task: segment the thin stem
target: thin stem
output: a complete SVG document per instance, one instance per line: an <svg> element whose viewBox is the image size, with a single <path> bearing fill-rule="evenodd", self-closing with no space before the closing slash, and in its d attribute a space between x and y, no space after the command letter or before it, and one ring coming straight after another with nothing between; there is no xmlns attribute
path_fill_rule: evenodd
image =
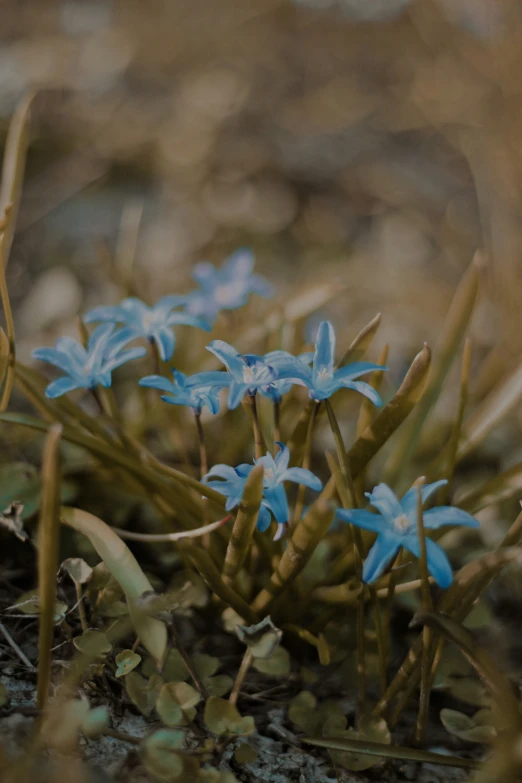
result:
<svg viewBox="0 0 522 783"><path fill-rule="evenodd" d="M276 442L281 442L280 414L280 402L273 402L273 440Z"/></svg>
<svg viewBox="0 0 522 783"><path fill-rule="evenodd" d="M244 407L248 412L251 418L253 430L255 449L255 455L256 459L262 458L266 451L266 446L260 426L255 395L245 395L243 402Z"/></svg>
<svg viewBox="0 0 522 783"><path fill-rule="evenodd" d="M14 322L7 285L5 269L7 262L6 231L9 225L9 217L12 210L11 204L5 207L0 223L0 296L4 312L7 333L8 349L8 360L5 379L0 401L0 411L3 412L7 409L14 381L15 374L16 356Z"/></svg>
<svg viewBox="0 0 522 783"><path fill-rule="evenodd" d="M424 624L422 638L422 650L420 696L415 738L418 745L422 745L423 743L429 709L431 668L430 651L433 631ZM417 488L417 530L420 551L419 562L421 581L421 603L423 612L428 613L432 610L432 604L430 590L425 533L423 521L423 511L422 488L425 482L424 476L416 482Z"/></svg>
<svg viewBox="0 0 522 783"><path fill-rule="evenodd" d="M208 470L208 463L204 432L201 420L201 416L200 412L194 411L195 420L198 434L200 461L200 474L202 479L207 474Z"/></svg>
<svg viewBox="0 0 522 783"><path fill-rule="evenodd" d="M172 533L156 534L137 533L113 527L111 529L124 539L156 543L177 541L184 538L194 538L204 536L209 533L225 524L232 518L231 515L227 515L226 517L199 528Z"/></svg>
<svg viewBox="0 0 522 783"><path fill-rule="evenodd" d="M308 426L302 462L302 467L306 469L310 469L313 432L321 404L321 402L316 401L313 407ZM299 485L298 489L296 502L294 512L294 518L293 525L297 524L301 518L304 505L304 498L306 487L303 485Z"/></svg>
<svg viewBox="0 0 522 783"><path fill-rule="evenodd" d="M6 627L0 622L0 632L16 654L24 664L30 671L36 671L34 666L9 633Z"/></svg>
<svg viewBox="0 0 522 783"><path fill-rule="evenodd" d="M235 705L237 702L241 688L254 656L248 648L245 652L229 698L229 702Z"/></svg>
<svg viewBox="0 0 522 783"><path fill-rule="evenodd" d="M173 616L169 625L168 625L175 645L183 660L187 669L197 688L205 700L208 700L209 694L205 686L201 680L198 674L195 670L191 660L182 643L181 638L175 626Z"/></svg>
<svg viewBox="0 0 522 783"><path fill-rule="evenodd" d="M161 375L161 361L158 347L155 340L151 339L150 341L152 354L154 375Z"/></svg>
<svg viewBox="0 0 522 783"><path fill-rule="evenodd" d="M87 620L83 598L83 594L81 584L75 582L75 587L77 599L77 604L80 621L83 632L87 631L89 627Z"/></svg>
<svg viewBox="0 0 522 783"><path fill-rule="evenodd" d="M356 629L357 651L357 662L359 693L358 699L360 716L365 715L366 703L365 637L365 610L364 591L363 589L356 606ZM334 438L339 466L343 480L345 491L349 495L352 509L357 506L356 498L352 478L347 463L345 449L339 425L330 402L327 398L325 403L332 433ZM364 545L360 529L356 526L352 526L356 572L358 578L362 583L362 568L364 557ZM379 654L382 670L382 626L379 613ZM374 611L378 610L378 601L373 590Z"/></svg>

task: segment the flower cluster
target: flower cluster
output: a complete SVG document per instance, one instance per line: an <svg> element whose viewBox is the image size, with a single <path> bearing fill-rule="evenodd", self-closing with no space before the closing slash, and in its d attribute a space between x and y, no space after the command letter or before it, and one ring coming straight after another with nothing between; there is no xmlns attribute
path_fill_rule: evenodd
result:
<svg viewBox="0 0 522 783"><path fill-rule="evenodd" d="M269 527L273 515L278 525L275 539L280 538L289 520L289 507L284 483L288 481L303 485L317 491L322 490L322 483L312 472L304 468L294 467L289 468L290 453L287 447L278 441L279 451L274 458L268 451L264 457L254 460L253 464L243 463L235 468L222 464L215 465L202 479L206 484L226 497L226 509L230 511L240 504L247 478L255 465L261 464L264 470L263 495L257 523L258 528L262 533ZM223 479L219 481L211 481L215 478Z"/></svg>
<svg viewBox="0 0 522 783"><path fill-rule="evenodd" d="M142 346L126 347L134 340L145 340L155 348L156 357L166 362L172 358L175 348L174 326L187 325L209 331L221 310L231 310L244 305L252 293L269 296L272 289L263 278L253 274L254 259L249 251L241 250L231 256L219 270L207 262L196 265L193 276L200 288L184 296L164 296L151 308L135 297L125 299L117 306L96 307L84 316L85 324L97 323L85 346L68 337L58 339L54 348L38 348L33 353L34 357L58 367L65 375L47 385L46 394L51 399L77 389L94 389L98 386L109 387L112 381L112 371L128 361L145 356L146 348ZM201 372L191 376L171 367L171 378L156 374L141 378L139 385L161 391L164 402L189 407L196 416L202 451L204 447L200 416L205 406L213 415L219 411L221 390L228 390L228 409L236 409L245 396L252 398L259 394L278 406L294 385L305 387L311 399L319 404L343 389L355 391L380 407L381 399L376 390L360 377L386 368L370 362L360 361L342 366L336 365L334 327L325 319L318 326L314 350L295 356L279 349L262 355L241 353L228 343L218 339L212 340L206 348L225 366L224 370ZM374 583L389 568L400 551L406 550L418 559L420 552L417 519L417 486L412 487L400 501L386 484L380 483L366 496L377 513L362 509L338 509L337 519L378 534L364 561L362 577L365 582ZM281 537L291 516L284 483L289 482L320 492L323 484L311 471L301 467L289 467L290 451L280 442L275 457L268 452L251 463L243 463L235 467L217 463L201 480L225 497L227 511L237 508L242 498L247 478L256 464L264 468L263 493L257 523L259 530L266 531L274 518L277 523L276 539ZM437 506L422 513L424 526L427 532L447 525L477 527L479 523L468 513L450 506ZM438 544L426 537L427 568L440 587L448 587L452 580L452 568L446 555ZM446 481L441 480L422 487L422 500L425 504ZM206 453L201 459L203 473L206 469Z"/></svg>

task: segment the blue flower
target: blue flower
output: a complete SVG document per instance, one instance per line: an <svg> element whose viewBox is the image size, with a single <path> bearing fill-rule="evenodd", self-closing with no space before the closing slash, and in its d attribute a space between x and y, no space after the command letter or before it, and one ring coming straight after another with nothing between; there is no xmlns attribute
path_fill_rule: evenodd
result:
<svg viewBox="0 0 522 783"><path fill-rule="evenodd" d="M193 277L199 285L200 289L190 293L187 300L187 310L194 315L203 317L211 323L215 321L220 310L224 309L229 310L238 308L246 304L250 293L256 293L264 297L272 296L272 286L260 276L252 274L254 263L254 256L248 249L240 249L230 256L219 270L209 262L203 262L196 265L193 271Z"/></svg>
<svg viewBox="0 0 522 783"><path fill-rule="evenodd" d="M364 510L355 510L341 509L336 512L338 518L367 530L378 533L377 539L368 554L363 567L363 581L370 583L375 582L402 547L418 558L420 554L420 546L417 531L417 487L412 487L400 501L386 484L381 483L366 495L379 513L374 514ZM474 528L480 527L478 521L465 511L451 506L438 506L423 512L424 529L431 530L450 525L461 525ZM453 581L452 569L448 559L442 548L432 540L426 538L427 560L428 570L440 587L447 588ZM422 497L424 503L440 487L446 484L446 479L423 486Z"/></svg>
<svg viewBox="0 0 522 783"><path fill-rule="evenodd" d="M264 355L263 360L275 369L278 374L280 370L289 370L294 373L300 373L300 367L296 362L306 365L309 365L313 358L313 352L305 352L296 357L284 351L273 351ZM283 396L289 392L291 388L296 382L293 378L287 379L277 380L266 386L260 388L260 393L271 400L275 404L279 404Z"/></svg>
<svg viewBox="0 0 522 783"><path fill-rule="evenodd" d="M46 390L46 397L51 398L58 397L75 389L84 388L91 389L99 385L110 388L112 371L127 361L145 356L146 350L142 347L137 347L126 350L122 350L126 344L135 338L133 330L125 328L115 331L115 324L100 324L90 335L86 349L77 341L68 337L60 337L53 348L40 348L33 350L32 357L50 363L62 370L67 375L50 383Z"/></svg>
<svg viewBox="0 0 522 783"><path fill-rule="evenodd" d="M85 315L84 319L85 323L100 322L122 323L132 331L134 337L146 339L150 342L156 342L160 358L164 361L168 361L173 355L175 346L175 337L172 327L179 324L199 327L207 331L211 331L211 326L207 321L192 314L182 311L173 312L174 308L185 304L187 297L171 295L161 298L154 306L150 307L136 297L125 298L118 306L102 306L94 308Z"/></svg>
<svg viewBox="0 0 522 783"><path fill-rule="evenodd" d="M191 407L196 415L200 415L203 407L207 407L213 414L217 413L220 407L219 396L219 388L215 386L198 386L190 388L186 387L187 376L183 373L176 370L172 370L174 382L165 377L158 375L146 376L139 381L139 385L157 389L168 393L161 396L162 400L168 403Z"/></svg>
<svg viewBox="0 0 522 783"><path fill-rule="evenodd" d="M215 371L198 373L187 380L187 387L206 385L229 388L228 406L230 410L235 409L239 404L245 395L254 396L259 389L266 387L281 377L281 373L265 362L263 358L252 354L242 355L232 346L222 340L214 340L206 348L223 362L227 368L228 372Z"/></svg>
<svg viewBox="0 0 522 783"><path fill-rule="evenodd" d="M368 362L356 362L335 370L334 365L335 343L335 334L332 324L327 321L322 321L318 329L312 366L294 367L298 377L295 382L308 387L310 391L308 396L317 401L323 400L330 397L341 388L349 388L362 394L378 407L382 404L380 396L369 384L355 379L369 372L376 370L383 370L387 368Z"/></svg>
<svg viewBox="0 0 522 783"><path fill-rule="evenodd" d="M288 481L304 485L318 492L322 489L322 482L309 470L296 467L292 468L288 467L290 452L282 443L277 443L280 449L275 458L268 452L265 456L253 461L254 465L261 464L264 469L263 496L257 523L258 528L262 533L270 526L272 513L278 524L278 529L275 538L279 538L284 531L284 527L289 521L289 508L284 483ZM213 467L203 479L211 487L227 497L226 509L231 510L240 503L243 493L245 482L254 466L249 464L242 464L235 468L220 464ZM220 478L224 481L207 481L213 477Z"/></svg>

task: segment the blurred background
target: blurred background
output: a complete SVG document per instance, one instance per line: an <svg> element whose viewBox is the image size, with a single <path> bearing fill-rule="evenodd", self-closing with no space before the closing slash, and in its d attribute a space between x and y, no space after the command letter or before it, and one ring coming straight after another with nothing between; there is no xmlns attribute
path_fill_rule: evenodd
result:
<svg viewBox="0 0 522 783"><path fill-rule="evenodd" d="M519 327L522 230L522 5L516 0L222 0L2 0L0 30L0 142L4 140L9 118L20 96L32 89L39 91L33 107L32 139L22 208L7 279L15 309L19 357L26 362L34 345L51 344L59 333L76 334L75 316L90 306L118 301L122 294L108 261L137 236L139 294L151 300L163 293L190 289L190 265L204 259L219 263L237 246L252 246L257 256L256 270L276 283L283 301L297 286L337 279L347 287L331 305L327 315L354 335L378 310L383 313L382 339L392 343L391 366L400 372L425 339L434 345L456 286L478 247L487 257L482 295L473 321L474 361L486 359L482 372L473 374L473 393L479 396L517 361L522 348L522 331Z"/></svg>

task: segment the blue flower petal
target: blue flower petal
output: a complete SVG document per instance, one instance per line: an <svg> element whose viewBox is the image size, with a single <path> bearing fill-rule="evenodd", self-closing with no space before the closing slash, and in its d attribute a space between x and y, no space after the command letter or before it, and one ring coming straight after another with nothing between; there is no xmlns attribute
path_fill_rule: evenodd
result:
<svg viewBox="0 0 522 783"><path fill-rule="evenodd" d="M417 489L414 485L410 490L407 491L400 501L400 503L404 513L409 517L416 521L417 493ZM438 481L427 484L422 487L421 493L423 506L431 496L441 487L447 485L448 481L443 479Z"/></svg>
<svg viewBox="0 0 522 783"><path fill-rule="evenodd" d="M371 505L378 509L388 522L392 523L394 519L404 514L401 506L397 498L391 489L385 483L380 483L369 493L365 493Z"/></svg>
<svg viewBox="0 0 522 783"><path fill-rule="evenodd" d="M152 336L158 348L159 355L162 361L166 361L170 360L174 352L175 346L175 336L172 330L169 327L165 326L154 331Z"/></svg>
<svg viewBox="0 0 522 783"><path fill-rule="evenodd" d="M122 313L120 306L99 306L92 309L83 316L83 321L87 324L95 322L107 322L120 323L125 322L126 318L124 313Z"/></svg>
<svg viewBox="0 0 522 783"><path fill-rule="evenodd" d="M176 390L176 386L167 378L163 376L159 375L151 375L141 378L138 382L140 386L157 389L168 392L172 392Z"/></svg>
<svg viewBox="0 0 522 783"><path fill-rule="evenodd" d="M344 380L341 384L344 388L348 388L362 394L366 397L377 407L382 407L382 399L375 389L367 383L360 381L354 381Z"/></svg>
<svg viewBox="0 0 522 783"><path fill-rule="evenodd" d="M335 374L336 378L340 380L347 380L352 381L369 372L378 370L381 371L386 371L387 367L368 362L354 362L343 367L337 370Z"/></svg>
<svg viewBox="0 0 522 783"><path fill-rule="evenodd" d="M336 518L366 530L377 533L382 533L385 527L385 522L380 514L375 514L364 510L356 509L338 509L336 512Z"/></svg>
<svg viewBox="0 0 522 783"><path fill-rule="evenodd" d="M173 295L166 295L158 300L158 302L153 306L154 315L159 319L167 318L173 308L177 307L184 306L187 300L187 296Z"/></svg>
<svg viewBox="0 0 522 783"><path fill-rule="evenodd" d="M88 356L86 349L77 341L69 337L65 336L57 339L55 345L55 349L61 352L68 354L71 360L77 368L82 368L86 363Z"/></svg>
<svg viewBox="0 0 522 783"><path fill-rule="evenodd" d="M205 482L207 478L216 476L222 478L232 480L237 480L238 475L235 469L225 464L220 463L215 465L203 476L202 481Z"/></svg>
<svg viewBox="0 0 522 783"><path fill-rule="evenodd" d="M176 311L170 314L166 320L166 326L180 325L184 325L196 327L208 332L212 330L211 324L203 318L187 312Z"/></svg>
<svg viewBox="0 0 522 783"><path fill-rule="evenodd" d="M74 364L68 354L62 351L57 350L53 348L38 348L32 351L32 358L49 363L53 365L64 372L69 373L74 369Z"/></svg>
<svg viewBox="0 0 522 783"><path fill-rule="evenodd" d="M271 521L271 515L269 509L265 505L261 505L259 511L257 522L257 528L260 532L264 532L270 527Z"/></svg>
<svg viewBox="0 0 522 783"><path fill-rule="evenodd" d="M251 273L254 266L255 260L254 254L248 248L240 248L233 253L225 262L223 266L223 270L230 279L233 280L238 277L244 278L248 278Z"/></svg>
<svg viewBox="0 0 522 783"><path fill-rule="evenodd" d="M203 290L211 293L218 283L217 271L213 264L206 262L200 262L194 266L192 273L192 277L200 286Z"/></svg>
<svg viewBox="0 0 522 783"><path fill-rule="evenodd" d="M287 470L290 458L290 451L284 444L280 442L276 442L279 448L279 450L275 457L275 463L278 474L286 470Z"/></svg>
<svg viewBox="0 0 522 783"><path fill-rule="evenodd" d="M371 548L364 562L362 577L364 582L369 583L375 582L381 575L400 549L400 544L397 538L389 536L381 532L378 536L374 544Z"/></svg>
<svg viewBox="0 0 522 783"><path fill-rule="evenodd" d="M206 348L224 363L227 368L234 376L237 381L242 382L244 370L246 365L238 351L229 344L221 340L213 340Z"/></svg>
<svg viewBox="0 0 522 783"><path fill-rule="evenodd" d="M472 528L476 528L481 527L479 523L473 516L459 508L448 506L440 506L431 509L423 513L423 521L426 529L436 529L444 526L453 525L464 526Z"/></svg>
<svg viewBox="0 0 522 783"><path fill-rule="evenodd" d="M289 481L304 485L315 491L320 491L322 488L322 482L311 471L304 468L292 467L282 472L279 476L279 481L283 482L285 481Z"/></svg>
<svg viewBox="0 0 522 783"><path fill-rule="evenodd" d="M320 373L333 374L334 366L335 340L335 333L332 324L327 321L322 321L319 326L317 335L313 365L313 370L314 384L317 378Z"/></svg>
<svg viewBox="0 0 522 783"><path fill-rule="evenodd" d="M185 384L187 388L194 388L204 386L212 386L218 388L224 388L230 386L233 381L233 378L231 374L225 371L207 371L195 374L187 378Z"/></svg>
<svg viewBox="0 0 522 783"><path fill-rule="evenodd" d="M82 388L78 381L69 377L62 377L50 383L47 387L45 393L49 399L54 399L78 388Z"/></svg>
<svg viewBox="0 0 522 783"><path fill-rule="evenodd" d="M229 410L233 410L238 407L248 390L247 385L233 381L230 386L228 400L228 406Z"/></svg>
<svg viewBox="0 0 522 783"><path fill-rule="evenodd" d="M103 368L105 372L111 372L118 367L127 362L136 359L141 358L146 355L146 349L141 347L137 347L126 350L120 353L116 356L103 364Z"/></svg>
<svg viewBox="0 0 522 783"><path fill-rule="evenodd" d="M276 521L281 523L288 522L289 518L289 510L287 496L283 485L280 484L275 487L269 488L265 488L263 494L265 500L274 515Z"/></svg>
<svg viewBox="0 0 522 783"><path fill-rule="evenodd" d="M452 568L447 556L443 549L436 543L426 537L427 568L429 572L441 588L447 588L453 583L453 577ZM409 550L416 558L420 557L420 546L418 538L413 536L405 536L403 544L404 548Z"/></svg>

